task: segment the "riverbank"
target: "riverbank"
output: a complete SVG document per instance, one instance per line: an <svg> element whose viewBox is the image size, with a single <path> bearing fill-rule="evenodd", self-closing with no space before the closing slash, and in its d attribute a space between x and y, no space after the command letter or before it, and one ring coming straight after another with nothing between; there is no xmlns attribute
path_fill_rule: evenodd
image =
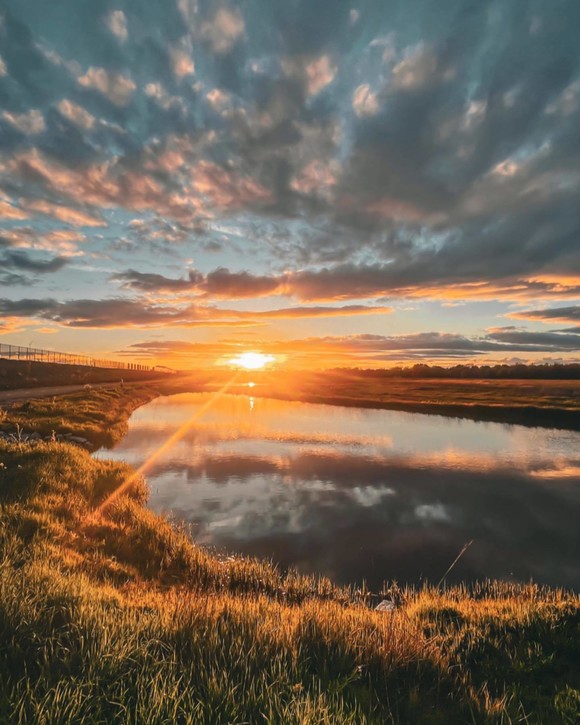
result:
<svg viewBox="0 0 580 725"><path fill-rule="evenodd" d="M89 388L71 394L31 399L6 405L0 412L0 429L16 435L35 433L43 437L70 434L86 439L94 450L102 446L109 447L122 438L126 431L128 418L135 409L157 397L162 388L151 384L116 385L99 388Z"/></svg>
<svg viewBox="0 0 580 725"><path fill-rule="evenodd" d="M321 579L281 573L266 562L236 557L218 557L192 543L185 532L145 508L147 490L140 479L103 512L98 505L134 474L127 465L92 458L76 446L61 443L11 444L0 441L0 719L12 722L128 722L491 723L517 721L526 716L529 723L575 723L580 707L580 597L569 593L526 585L487 583L474 588L403 590L394 587L382 593L387 611L374 611L377 599ZM127 388L111 391L85 391L85 398L36 402L18 413L31 427L39 424L84 425L87 438L120 436L130 411L162 391Z"/></svg>
<svg viewBox="0 0 580 725"><path fill-rule="evenodd" d="M463 589L385 592L395 611L375 612L360 593L335 587L328 581L279 573L266 563L232 557L222 560L191 544L186 535L143 507L146 491L141 481L102 516L95 513L96 506L131 473L125 465L91 459L87 453L64 444L40 444L34 448L1 444L2 470L1 548L0 710L9 722L68 721L108 722L125 717L135 722L185 719L188 712L191 722L258 722L262 712L269 722L500 722L525 711L531 722L567 722L560 717L574 705L574 693L567 687L577 682L579 599L569 594L526 586L486 584L471 593Z"/></svg>
<svg viewBox="0 0 580 725"><path fill-rule="evenodd" d="M245 374L243 385L250 381L256 382L251 395L307 402L353 407L386 409L417 413L439 415L501 423L580 430L580 380L509 380L417 379L379 378L367 376L362 371L335 371L309 371L280 376L275 373Z"/></svg>
<svg viewBox="0 0 580 725"><path fill-rule="evenodd" d="M214 392L226 387L229 392L276 399L350 407L384 409L535 427L555 428L580 431L580 380L486 380L374 378L357 371L342 371L294 372L283 376L279 371L239 372L233 382L231 374L220 371L208 371L164 377L149 381L99 384L77 391L77 400L83 401L88 389L91 394L101 389L126 389L136 396L136 406L127 408L129 412L156 396L187 392ZM30 388L19 395L16 402L12 402L13 393L0 393L0 406L11 412L28 403L20 399L26 395L32 400L38 395L53 398L58 408L63 395L54 396L46 389ZM103 443L99 437L98 445L111 445L115 439ZM59 412L55 411L52 423L58 422ZM24 422L29 414L24 407ZM64 418L69 414L65 408Z"/></svg>

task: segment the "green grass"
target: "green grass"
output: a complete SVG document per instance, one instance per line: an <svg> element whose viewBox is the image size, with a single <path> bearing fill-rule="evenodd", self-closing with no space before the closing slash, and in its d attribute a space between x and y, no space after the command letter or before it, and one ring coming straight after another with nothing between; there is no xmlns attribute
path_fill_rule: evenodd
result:
<svg viewBox="0 0 580 725"><path fill-rule="evenodd" d="M268 563L235 557L221 559L194 545L185 533L145 508L146 488L140 481L102 516L94 513L97 505L132 473L125 464L92 459L86 452L66 444L12 445L0 443L0 636L0 722L45 723L79 722L304 723L561 723L576 722L580 684L580 600L571 594L536 587L485 583L475 589L397 591L401 605L392 615L372 611L361 593L335 586L328 580L282 573Z"/></svg>

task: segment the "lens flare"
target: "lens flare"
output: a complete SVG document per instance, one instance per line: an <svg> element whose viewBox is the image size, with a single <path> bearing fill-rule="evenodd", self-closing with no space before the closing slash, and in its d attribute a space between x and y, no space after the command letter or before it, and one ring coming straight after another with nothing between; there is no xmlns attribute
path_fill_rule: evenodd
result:
<svg viewBox="0 0 580 725"><path fill-rule="evenodd" d="M239 371L202 406L196 411L194 415L168 438L158 449L154 451L146 461L133 473L94 510L93 515L98 517L122 494L129 489L154 465L161 456L186 435L188 431L222 395L224 395L231 386L235 384L240 374Z"/></svg>

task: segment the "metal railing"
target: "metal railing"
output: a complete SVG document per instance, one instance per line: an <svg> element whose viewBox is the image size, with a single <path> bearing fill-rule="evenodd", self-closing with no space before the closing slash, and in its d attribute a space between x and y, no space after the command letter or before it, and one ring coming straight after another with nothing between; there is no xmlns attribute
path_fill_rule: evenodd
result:
<svg viewBox="0 0 580 725"><path fill-rule="evenodd" d="M155 371L155 368L138 363L126 363L118 361L95 358L88 356L34 348L8 344L0 343L0 358L15 360L83 366L110 369L118 369L138 371Z"/></svg>

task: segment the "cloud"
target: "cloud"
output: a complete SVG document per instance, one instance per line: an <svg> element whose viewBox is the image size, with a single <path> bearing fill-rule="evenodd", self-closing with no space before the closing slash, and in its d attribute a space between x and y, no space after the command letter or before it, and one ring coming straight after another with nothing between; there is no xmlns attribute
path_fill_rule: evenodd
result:
<svg viewBox="0 0 580 725"><path fill-rule="evenodd" d="M2 118L20 132L26 135L37 135L43 133L46 127L43 115L38 109L32 109L26 112L18 113L3 111Z"/></svg>
<svg viewBox="0 0 580 725"><path fill-rule="evenodd" d="M565 307L534 310L526 310L510 313L509 317L518 319L531 320L535 320L547 323L551 323L558 322L574 324L580 324L580 305Z"/></svg>
<svg viewBox="0 0 580 725"><path fill-rule="evenodd" d="M318 56L304 55L287 56L281 59L281 67L286 80L286 92L288 96L285 100L288 110L294 106L294 114L298 109L295 105L297 101L301 105L319 94L333 82L338 72L337 66L328 54L323 54ZM283 110L278 108L277 113Z"/></svg>
<svg viewBox="0 0 580 725"><path fill-rule="evenodd" d="M170 55L173 71L176 77L180 79L186 76L195 74L195 65L188 51L178 48L172 48L170 51Z"/></svg>
<svg viewBox="0 0 580 725"><path fill-rule="evenodd" d="M484 354L509 355L515 352L533 353L537 354L559 352L566 353L580 349L580 334L560 336L556 339L549 335L545 339L527 337L529 333L506 330L472 338L454 333L426 332L413 334L388 336L369 334L314 337L275 341L269 340L254 340L250 343L252 348L276 355L283 355L293 360L301 359L328 365L343 364L380 364L385 361L424 360L441 359L451 361L458 359L473 360ZM137 349L155 356L193 355L210 357L231 355L238 351L242 343L238 338L209 343L178 341L148 341L131 345L129 349Z"/></svg>
<svg viewBox="0 0 580 725"><path fill-rule="evenodd" d="M433 83L440 68L440 60L434 51L421 43L417 46L408 48L405 53L405 57L399 62L395 66L392 71L391 84L393 89L397 90L410 91L419 89L429 83ZM447 74L451 73L451 69L447 69Z"/></svg>
<svg viewBox="0 0 580 725"><path fill-rule="evenodd" d="M284 278L253 275L245 271L233 273L226 268L219 268L207 274L201 286L202 290L211 297L226 298L249 298L266 296L283 293L284 287Z"/></svg>
<svg viewBox="0 0 580 725"><path fill-rule="evenodd" d="M33 284L33 280L23 275L17 274L10 272L6 272L0 271L0 282L5 286L29 286Z"/></svg>
<svg viewBox="0 0 580 725"><path fill-rule="evenodd" d="M111 278L114 281L120 282L123 288L135 290L141 292L167 292L192 291L196 287L202 276L191 269L186 279L172 279L156 273L142 273L131 269L121 273L114 274Z"/></svg>
<svg viewBox="0 0 580 725"><path fill-rule="evenodd" d="M60 256L47 260L34 259L24 251L8 250L0 258L0 266L5 268L42 274L58 272L66 266L69 262L69 258Z"/></svg>
<svg viewBox="0 0 580 725"><path fill-rule="evenodd" d="M81 299L62 302L49 298L44 299L24 299L16 301L0 298L0 312L12 317L32 317L42 320L48 320L68 327L81 328L102 328L109 329L129 327L163 327L167 326L190 327L220 324L220 320L208 319L208 312L189 306L184 308L165 306L145 305L141 301L118 298L102 300ZM240 322L235 320L230 323L234 326Z"/></svg>
<svg viewBox="0 0 580 725"><path fill-rule="evenodd" d="M25 201L25 208L27 211L34 212L50 216L60 221L76 226L98 227L105 226L105 222L100 218L83 210L57 204L41 199Z"/></svg>
<svg viewBox="0 0 580 725"><path fill-rule="evenodd" d="M112 34L123 44L128 38L127 18L124 12L120 10L111 10L105 18L105 24Z"/></svg>
<svg viewBox="0 0 580 725"><path fill-rule="evenodd" d="M517 350L518 348L523 351L529 351L531 347L537 347L540 351L549 352L553 351L580 350L580 328L576 331L568 331L532 332L523 330L519 330L508 327L502 330L496 330L489 334L489 338L500 343L506 343L512 346L512 350Z"/></svg>
<svg viewBox="0 0 580 725"><path fill-rule="evenodd" d="M95 118L90 113L80 106L67 99L63 99L58 103L57 107L60 114L76 125L86 130L91 130L95 124Z"/></svg>
<svg viewBox="0 0 580 725"><path fill-rule="evenodd" d="M111 279L121 283L124 288L131 289L141 292L158 293L163 292L185 292L201 294L214 298L233 299L253 298L283 293L285 279L276 277L257 276L245 271L233 273L226 268L219 268L205 275L193 270L189 271L186 279L172 279L159 274L147 273L130 270L113 275Z"/></svg>
<svg viewBox="0 0 580 725"><path fill-rule="evenodd" d="M101 67L90 67L85 74L78 78L78 82L82 87L95 90L99 92L117 106L126 106L130 101L136 89L136 85L129 76L114 72Z"/></svg>
<svg viewBox="0 0 580 725"><path fill-rule="evenodd" d="M337 72L337 67L332 62L328 55L323 55L307 64L305 70L307 82L307 89L308 95L314 96L321 92L325 88L334 80Z"/></svg>
<svg viewBox="0 0 580 725"><path fill-rule="evenodd" d="M212 204L220 208L242 208L247 205L267 205L271 200L271 193L253 178L232 173L217 164L205 160L197 163L192 170L192 189L200 195L209 198Z"/></svg>
<svg viewBox="0 0 580 725"><path fill-rule="evenodd" d="M206 94L206 98L212 109L218 113L222 113L230 108L231 102L228 94L218 88L214 88Z"/></svg>
<svg viewBox="0 0 580 725"><path fill-rule="evenodd" d="M26 212L14 205L13 201L7 201L0 198L0 219L7 220L20 220L28 218L28 214Z"/></svg>
<svg viewBox="0 0 580 725"><path fill-rule="evenodd" d="M337 306L339 307L322 306L286 307L280 309L246 313L257 320L268 319L316 318L344 317L352 315L380 315L389 314L393 311L391 307L382 306L360 305Z"/></svg>
<svg viewBox="0 0 580 725"><path fill-rule="evenodd" d="M240 12L236 9L232 9L225 7L221 7L217 11L212 20L203 22L200 29L200 37L209 44L214 53L221 55L229 53L244 34L245 28L244 20Z"/></svg>
<svg viewBox="0 0 580 725"><path fill-rule="evenodd" d="M129 327L184 327L255 326L270 320L376 314L391 313L391 308L359 305L340 307L295 307L254 311L227 309L206 305L193 304L165 305L147 302L143 299L130 299L118 297L103 300L81 299L62 302L52 298L38 299L29 298L20 300L0 299L0 313L15 318L28 317L55 322L68 327L118 329Z"/></svg>
<svg viewBox="0 0 580 725"><path fill-rule="evenodd" d="M137 13L132 3L77 3L66 1L31 10L30 3L13 3L3 13L0 126L0 215L14 248L43 250L60 256L84 252L87 259L108 259L91 277L91 295L106 298L110 276L123 287L122 299L134 294L156 320L173 305L153 311L154 303L172 298L178 320L192 298L203 308L214 301L285 296L273 306L335 308L337 304L383 306L383 299L435 299L446 302L493 301L494 315L513 312L510 301L535 308L523 319L573 322L574 316L560 312L537 316L555 304L577 305L580 298L579 209L580 51L572 30L580 21L580 8L569 2L566 13L554 14L544 0L515 14L510 8L441 1L432 23L426 7L321 2L243 3L200 3L195 0L151 4L146 13ZM38 282L38 297L52 298L54 282ZM475 323L464 315L460 322L468 339ZM80 230L85 240L55 235ZM488 344L516 344L488 337ZM374 319L364 329L380 329ZM433 310L425 303L426 321ZM480 326L494 324L491 315Z"/></svg>
<svg viewBox="0 0 580 725"><path fill-rule="evenodd" d="M413 259L406 263L359 265L344 264L312 270L302 270L286 275L286 288L288 293L302 300L335 300L388 297L407 297L452 300L526 300L544 298L574 299L580 296L580 285L564 275L560 279L556 276L547 281L501 276L501 270L491 281L483 280L479 274L472 274L459 263L453 268L452 255L434 253L424 255L424 259ZM449 267L443 260L447 255L449 259Z"/></svg>
<svg viewBox="0 0 580 725"><path fill-rule="evenodd" d="M428 332L394 336L387 336L368 334L339 337L308 338L301 341L294 341L291 345L307 350L311 347L323 347L326 351L349 352L368 356L388 352L404 353L417 352L429 357L438 352L472 355L490 352L498 353L515 352L545 352L573 350L580 349L580 335L562 335L546 333L546 337L535 337L533 333L509 330L499 330L479 337L469 337L454 333Z"/></svg>
<svg viewBox="0 0 580 725"><path fill-rule="evenodd" d="M232 271L222 266L204 275L191 270L187 279L170 279L158 274L143 273L131 270L114 275L112 279L121 282L129 289L153 292L173 290L191 291L211 297L237 299L278 295L282 295L310 302L396 297L439 298L451 304L459 300L494 300L501 294L505 299L522 300L536 297L573 298L580 295L580 283L570 278L543 280L504 280L503 284L454 279L450 273L446 280L443 276L435 287L420 284L424 279L410 280L406 286L400 286L402 276L389 265L342 265L310 271L306 270L269 275L258 275L245 271ZM534 311L509 314L509 316L533 319Z"/></svg>
<svg viewBox="0 0 580 725"><path fill-rule="evenodd" d="M362 84L356 88L353 94L352 101L352 105L355 112L358 117L373 116L379 111L379 105L377 95L371 91L369 84Z"/></svg>

